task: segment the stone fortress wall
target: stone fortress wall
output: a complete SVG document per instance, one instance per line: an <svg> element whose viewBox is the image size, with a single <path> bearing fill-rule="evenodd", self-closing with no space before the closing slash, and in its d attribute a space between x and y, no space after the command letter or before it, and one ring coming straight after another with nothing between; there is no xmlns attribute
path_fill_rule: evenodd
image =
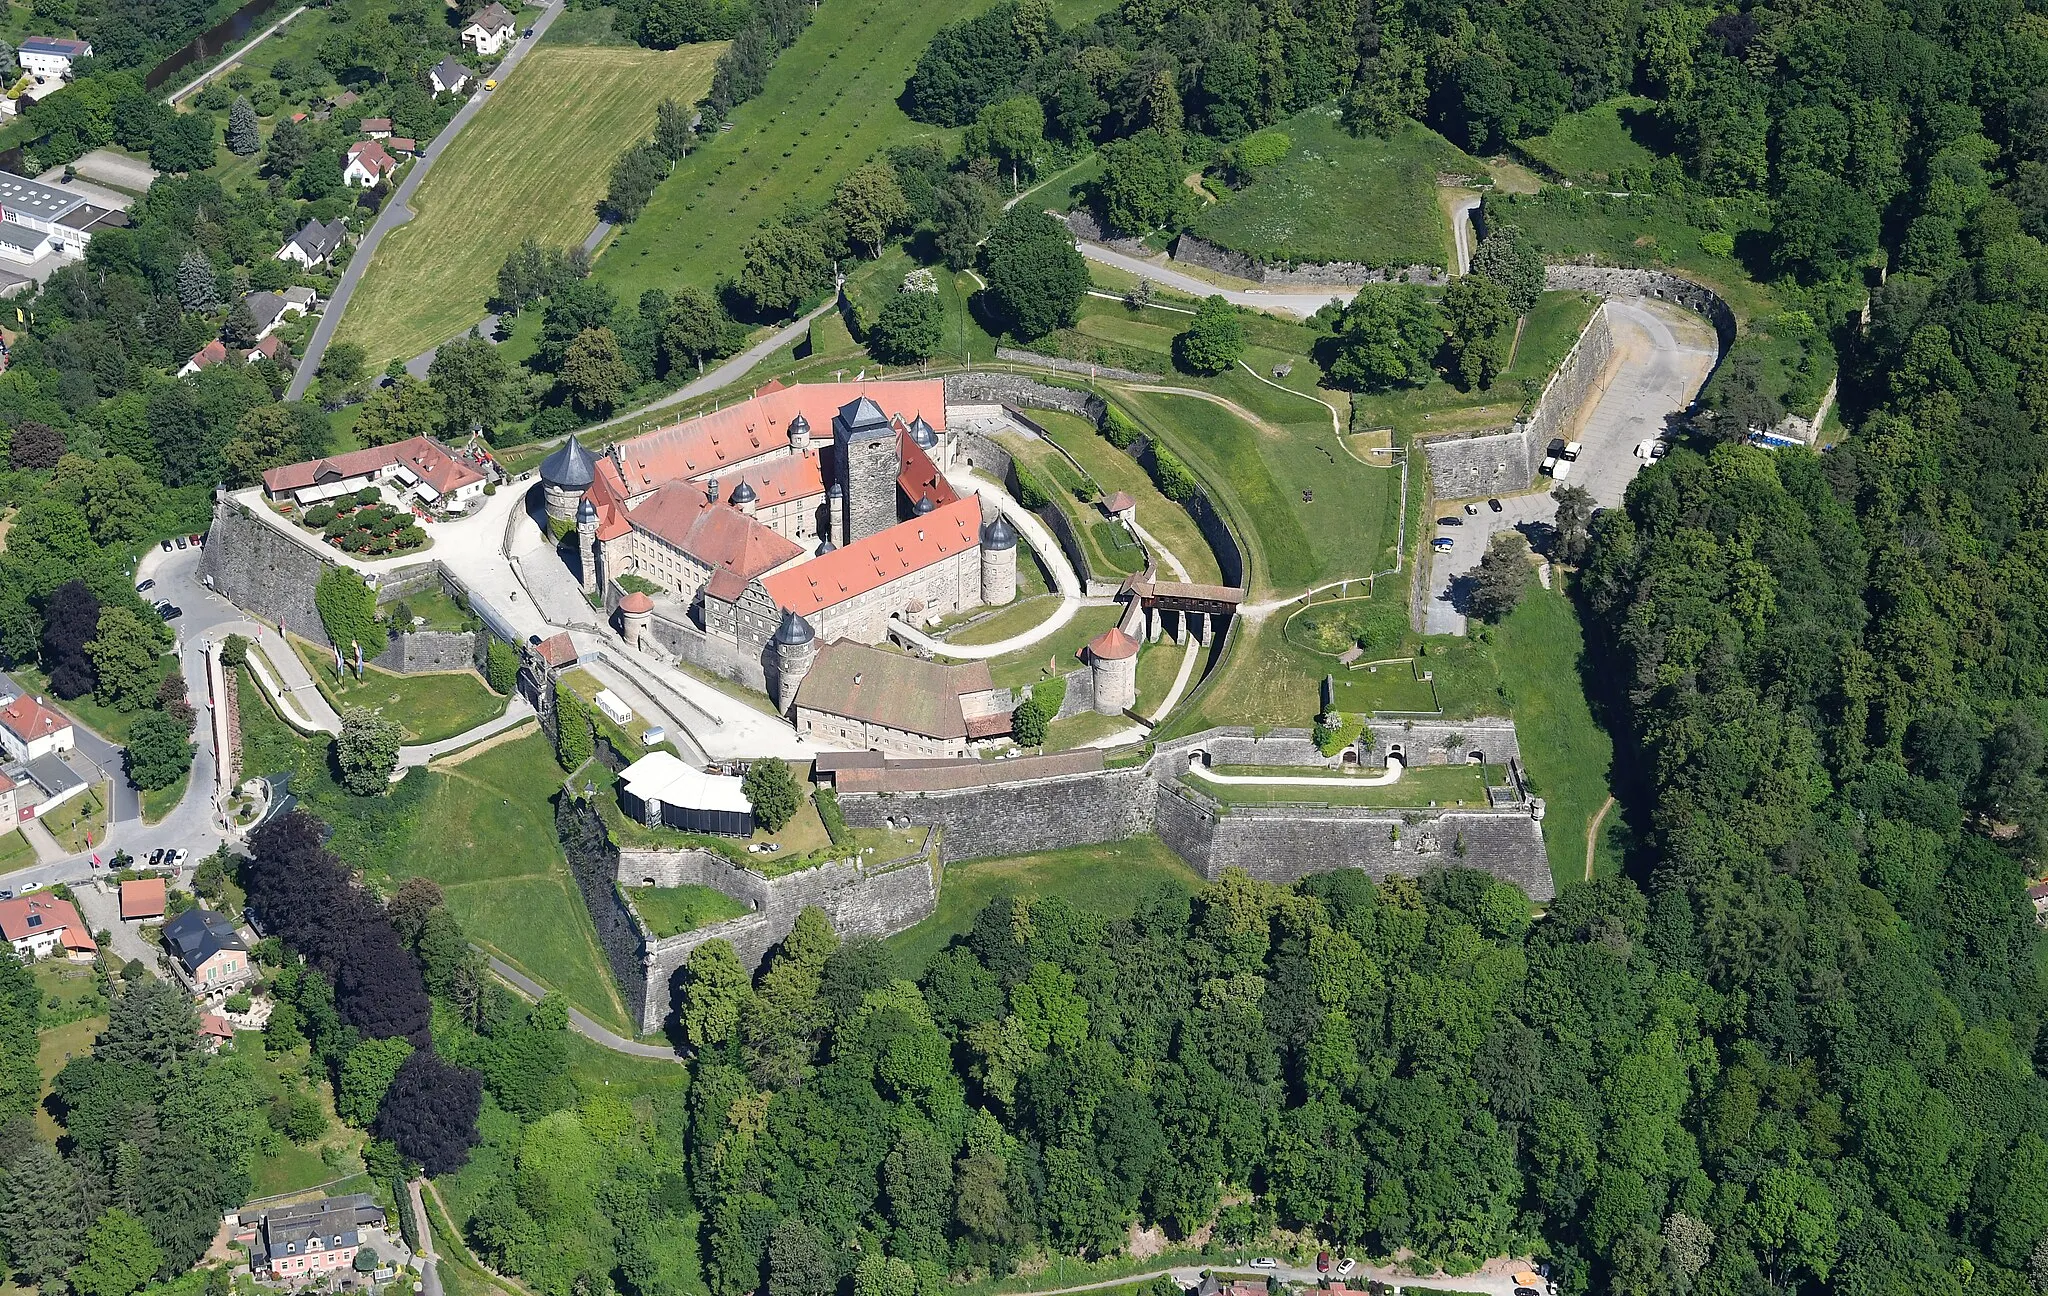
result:
<svg viewBox="0 0 2048 1296"><path fill-rule="evenodd" d="M1188 233L1177 236L1170 254L1173 262L1191 265L1269 286L1338 288L1367 284L1400 283L1443 287L1450 281L1445 267L1419 264L1395 267L1380 267L1345 262L1290 264L1265 264L1243 253L1227 250Z"/></svg>

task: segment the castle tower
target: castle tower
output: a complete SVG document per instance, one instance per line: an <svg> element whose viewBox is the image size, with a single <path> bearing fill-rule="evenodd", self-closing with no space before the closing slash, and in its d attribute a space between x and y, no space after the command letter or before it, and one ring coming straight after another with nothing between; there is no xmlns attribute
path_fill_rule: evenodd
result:
<svg viewBox="0 0 2048 1296"><path fill-rule="evenodd" d="M928 492L921 494L914 507L914 513L918 516L923 516L932 512L936 506L929 493Z"/></svg>
<svg viewBox="0 0 2048 1296"><path fill-rule="evenodd" d="M847 539L844 527L845 521L845 496L841 481L834 479L827 488L827 509L826 538L837 547L845 544Z"/></svg>
<svg viewBox="0 0 2048 1296"><path fill-rule="evenodd" d="M543 485L543 497L546 513L551 520L569 522L577 513L577 501L595 480L595 458L572 437L565 440L561 447L542 462L539 469Z"/></svg>
<svg viewBox="0 0 2048 1296"><path fill-rule="evenodd" d="M645 593L634 591L626 594L619 603L622 625L622 638L629 648L641 650L647 649L653 604L652 599Z"/></svg>
<svg viewBox="0 0 2048 1296"><path fill-rule="evenodd" d="M1116 716L1136 704L1136 667L1140 644L1119 627L1112 627L1087 645L1086 651L1091 670L1094 712Z"/></svg>
<svg viewBox="0 0 2048 1296"><path fill-rule="evenodd" d="M981 554L982 602L987 605L1002 605L1011 602L1016 596L1017 533L1004 516L999 514L982 525L980 533Z"/></svg>
<svg viewBox="0 0 2048 1296"><path fill-rule="evenodd" d="M779 711L785 715L791 714L799 687L812 665L817 651L814 629L806 619L792 610L786 610L772 638L776 677L776 700Z"/></svg>
<svg viewBox="0 0 2048 1296"><path fill-rule="evenodd" d="M834 539L843 546L876 533L896 523L897 478L902 469L897 433L889 418L872 399L863 396L841 408L834 417L834 450L837 481L843 486L842 525Z"/></svg>
<svg viewBox="0 0 2048 1296"><path fill-rule="evenodd" d="M787 426L787 432L792 452L796 454L807 453L811 448L811 428L805 416L800 412L795 415Z"/></svg>
<svg viewBox="0 0 2048 1296"><path fill-rule="evenodd" d="M599 517L594 504L585 496L576 507L575 520L578 534L580 581L583 592L588 596L598 589L598 573L595 541Z"/></svg>
<svg viewBox="0 0 2048 1296"><path fill-rule="evenodd" d="M750 483L743 479L733 490L729 498L731 504L747 517L754 516L758 501L757 493Z"/></svg>

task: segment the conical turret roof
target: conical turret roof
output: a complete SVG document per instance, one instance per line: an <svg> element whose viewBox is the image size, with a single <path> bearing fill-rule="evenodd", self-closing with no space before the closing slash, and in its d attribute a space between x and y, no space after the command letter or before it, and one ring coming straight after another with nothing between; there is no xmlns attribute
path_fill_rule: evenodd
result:
<svg viewBox="0 0 2048 1296"><path fill-rule="evenodd" d="M596 462L594 456L572 436L541 463L539 471L544 483L558 488L581 490L591 485L595 478Z"/></svg>

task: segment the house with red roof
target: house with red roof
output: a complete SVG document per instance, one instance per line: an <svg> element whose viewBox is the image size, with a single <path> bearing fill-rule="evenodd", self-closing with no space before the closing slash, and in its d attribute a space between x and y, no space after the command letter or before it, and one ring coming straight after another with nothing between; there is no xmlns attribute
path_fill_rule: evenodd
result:
<svg viewBox="0 0 2048 1296"><path fill-rule="evenodd" d="M342 178L346 186L368 188L377 186L394 174L400 163L389 154L381 140L371 139L353 143L347 151Z"/></svg>
<svg viewBox="0 0 2048 1296"><path fill-rule="evenodd" d="M10 759L24 763L75 747L75 733L70 719L49 705L40 696L20 695L0 702L0 747Z"/></svg>
<svg viewBox="0 0 2048 1296"><path fill-rule="evenodd" d="M192 375L215 364L225 362L228 357L228 350L224 342L216 338L191 355L185 363L177 372L176 376L183 377Z"/></svg>
<svg viewBox="0 0 2048 1296"><path fill-rule="evenodd" d="M160 878L145 878L126 881L120 884L119 905L121 918L125 921L159 920L164 917L167 905L166 883Z"/></svg>
<svg viewBox="0 0 2048 1296"><path fill-rule="evenodd" d="M428 505L445 511L462 512L481 500L488 479L478 467L433 439L421 436L383 446L378 446L267 470L262 477L265 495L273 501L288 500L302 508L354 493L365 486L387 484L403 493L415 494Z"/></svg>
<svg viewBox="0 0 2048 1296"><path fill-rule="evenodd" d="M35 894L0 901L0 934L21 958L47 958L58 952L75 961L88 961L97 951L97 945L71 902L48 894Z"/></svg>

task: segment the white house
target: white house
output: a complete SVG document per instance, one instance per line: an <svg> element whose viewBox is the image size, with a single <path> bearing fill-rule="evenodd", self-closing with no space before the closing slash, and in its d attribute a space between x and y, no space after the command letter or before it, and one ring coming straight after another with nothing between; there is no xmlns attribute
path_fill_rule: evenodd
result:
<svg viewBox="0 0 2048 1296"><path fill-rule="evenodd" d="M356 142L348 150L343 175L343 184L355 187L368 188L378 185L395 172L398 164L376 139Z"/></svg>
<svg viewBox="0 0 2048 1296"><path fill-rule="evenodd" d="M492 56L515 38L517 28L513 16L500 4L493 0L474 15L461 31L461 40L483 56Z"/></svg>
<svg viewBox="0 0 2048 1296"><path fill-rule="evenodd" d="M460 92L472 79L473 74L469 68L451 57L445 58L428 72L431 86L435 94Z"/></svg>
<svg viewBox="0 0 2048 1296"><path fill-rule="evenodd" d="M344 241L347 230L345 222L338 218L331 222L311 220L286 243L276 255L276 259L294 262L307 269L328 262Z"/></svg>
<svg viewBox="0 0 2048 1296"><path fill-rule="evenodd" d="M46 183L0 172L0 257L27 263L54 252L81 256L94 231L102 226L127 224L125 214L96 206L77 194Z"/></svg>
<svg viewBox="0 0 2048 1296"><path fill-rule="evenodd" d="M39 80L68 80L73 61L90 57L94 51L88 41L72 38L31 36L23 40L16 52L18 62L25 71Z"/></svg>
<svg viewBox="0 0 2048 1296"><path fill-rule="evenodd" d="M306 313L301 298L263 291L247 293L243 299L250 311L258 330L257 335L259 339L267 337L289 317Z"/></svg>
<svg viewBox="0 0 2048 1296"><path fill-rule="evenodd" d="M41 698L23 695L0 702L0 746L13 761L30 761L76 746L72 723L66 716L44 704Z"/></svg>
<svg viewBox="0 0 2048 1296"><path fill-rule="evenodd" d="M0 936L22 957L47 957L61 949L67 958L88 960L97 949L86 925L80 918L72 902L47 895L35 895L0 901Z"/></svg>

